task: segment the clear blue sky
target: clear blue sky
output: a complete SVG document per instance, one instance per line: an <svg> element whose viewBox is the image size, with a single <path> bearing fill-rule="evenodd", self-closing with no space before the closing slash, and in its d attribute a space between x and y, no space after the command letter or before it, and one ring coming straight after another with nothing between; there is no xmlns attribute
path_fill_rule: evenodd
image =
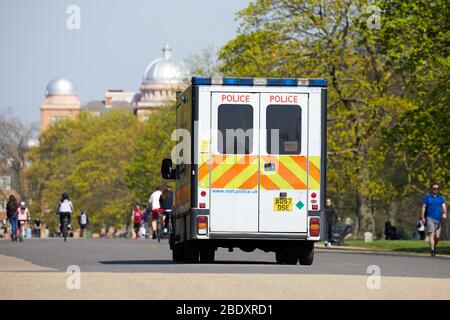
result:
<svg viewBox="0 0 450 320"><path fill-rule="evenodd" d="M248 0L69 0L0 0L0 109L13 107L13 113L27 123L37 123L39 119L39 106L43 102L47 82L58 76L66 77L74 83L82 103L101 98L108 89L139 90L144 70L148 63L161 56L164 43L171 44L175 58L184 59L190 54L198 53L212 42L217 49L235 36L238 26L235 20L235 13L249 4ZM78 5L81 11L81 30L69 30L66 25L69 15L65 12L70 5Z"/></svg>

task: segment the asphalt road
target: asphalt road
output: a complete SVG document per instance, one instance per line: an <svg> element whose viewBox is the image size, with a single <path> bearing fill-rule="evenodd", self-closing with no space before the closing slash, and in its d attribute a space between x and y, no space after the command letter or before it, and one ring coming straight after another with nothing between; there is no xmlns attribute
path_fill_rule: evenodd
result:
<svg viewBox="0 0 450 320"><path fill-rule="evenodd" d="M216 262L212 264L189 264L173 263L167 242L158 243L152 240L105 239L101 240L70 239L66 244L62 239L33 240L13 244L6 240L0 240L0 299L173 299L177 300L234 299L262 299L266 300L281 299L450 299L450 259L446 257L434 257L397 254L350 252L333 249L316 249L314 265L310 266L277 265L273 254L260 251L248 253L237 250L231 253L224 249L216 251ZM79 287L71 288L74 274L66 272L69 266L77 266L79 272ZM374 267L381 273L374 278Z"/></svg>
<svg viewBox="0 0 450 320"><path fill-rule="evenodd" d="M173 262L168 244L165 239L159 245L156 241L148 240L106 239L100 240L70 239L65 244L62 239L51 239L41 240L34 239L19 243L14 243L7 241L0 241L0 254L18 258L28 261L35 265L41 266L57 271L65 272L70 265L78 265L83 272L119 272L134 273L138 272L165 273L228 273L269 274L318 274L341 275L368 275L367 268L373 265L379 266L382 275L386 276L405 277L450 278L450 259L446 257L435 257L378 253L344 252L338 250L316 249L314 264L310 266L301 266L279 265L275 263L274 253L266 253L259 250L249 253L236 249L232 252L221 248L216 252L216 260L214 264L181 264ZM3 271L21 271L8 269Z"/></svg>

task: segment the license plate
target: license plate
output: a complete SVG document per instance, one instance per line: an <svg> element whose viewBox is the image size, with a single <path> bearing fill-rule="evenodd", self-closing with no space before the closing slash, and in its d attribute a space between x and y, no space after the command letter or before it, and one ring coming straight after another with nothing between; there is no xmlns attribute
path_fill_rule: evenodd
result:
<svg viewBox="0 0 450 320"><path fill-rule="evenodd" d="M277 212L292 212L293 210L292 202L292 198L274 198L274 211Z"/></svg>

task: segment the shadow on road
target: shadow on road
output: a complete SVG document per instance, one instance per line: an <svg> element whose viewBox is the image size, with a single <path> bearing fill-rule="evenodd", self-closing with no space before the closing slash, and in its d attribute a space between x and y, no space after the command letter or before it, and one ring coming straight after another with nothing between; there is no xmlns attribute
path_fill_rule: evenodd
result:
<svg viewBox="0 0 450 320"><path fill-rule="evenodd" d="M185 265L185 263L178 263L171 260L117 260L113 261L98 261L99 263L107 265ZM216 261L213 263L208 263L208 265L278 265L274 262L256 261L231 261ZM201 262L196 264L202 264Z"/></svg>

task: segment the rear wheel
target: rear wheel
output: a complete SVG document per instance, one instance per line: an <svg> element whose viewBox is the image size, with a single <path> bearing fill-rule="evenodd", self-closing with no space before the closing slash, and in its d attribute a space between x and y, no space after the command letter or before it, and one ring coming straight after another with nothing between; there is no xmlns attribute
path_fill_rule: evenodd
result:
<svg viewBox="0 0 450 320"><path fill-rule="evenodd" d="M285 256L283 252L279 251L278 250L275 254L276 262L279 264L284 264L285 262Z"/></svg>
<svg viewBox="0 0 450 320"><path fill-rule="evenodd" d="M173 261L176 262L183 262L184 260L184 248L182 244L174 244L173 246L172 253Z"/></svg>
<svg viewBox="0 0 450 320"><path fill-rule="evenodd" d="M285 263L289 265L296 265L298 261L299 254L298 251L288 251L284 254L285 258Z"/></svg>
<svg viewBox="0 0 450 320"><path fill-rule="evenodd" d="M193 243L190 241L185 241L184 248L184 259L186 263L197 263L199 262L200 252L199 248Z"/></svg>
<svg viewBox="0 0 450 320"><path fill-rule="evenodd" d="M314 258L314 244L306 246L303 248L299 255L299 261L301 265L312 265Z"/></svg>
<svg viewBox="0 0 450 320"><path fill-rule="evenodd" d="M203 263L213 263L215 258L215 249L206 248L208 249L204 249L200 250L200 262Z"/></svg>

